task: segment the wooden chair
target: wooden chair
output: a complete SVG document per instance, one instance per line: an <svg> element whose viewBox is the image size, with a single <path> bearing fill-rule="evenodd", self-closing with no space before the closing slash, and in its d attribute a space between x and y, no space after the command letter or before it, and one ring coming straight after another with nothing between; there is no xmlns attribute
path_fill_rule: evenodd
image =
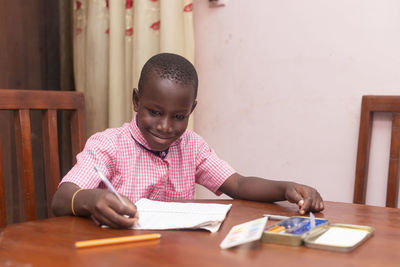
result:
<svg viewBox="0 0 400 267"><path fill-rule="evenodd" d="M362 98L360 126L358 143L358 147L356 167L356 172L353 203L365 204L368 172L368 168L372 127L373 112L388 112L393 114L392 125L392 129L389 166L386 199L386 207L397 207L398 194L399 188L399 164L400 142L400 96L379 96L367 95Z"/></svg>
<svg viewBox="0 0 400 267"><path fill-rule="evenodd" d="M46 188L46 197L48 212L49 216L51 213L51 200L57 188L60 178L60 171L58 147L58 138L57 115L57 110L69 110L71 115L70 121L71 129L71 141L73 157L82 150L86 140L86 132L84 102L84 97L82 93L65 91L20 90L0 89L0 110L12 110L14 119L15 136L17 163L20 214L21 220L36 220L32 151L31 128L30 110L42 110L42 121L43 157ZM1 143L0 145L0 227L6 226L6 208L4 190L4 180L1 155Z"/></svg>

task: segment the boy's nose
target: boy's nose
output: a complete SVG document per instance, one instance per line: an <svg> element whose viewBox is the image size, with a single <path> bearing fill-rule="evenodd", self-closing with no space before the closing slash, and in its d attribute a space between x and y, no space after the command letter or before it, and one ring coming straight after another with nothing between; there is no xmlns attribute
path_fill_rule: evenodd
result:
<svg viewBox="0 0 400 267"><path fill-rule="evenodd" d="M172 131L172 123L170 119L166 117L160 119L157 126L157 130L167 133L173 132Z"/></svg>

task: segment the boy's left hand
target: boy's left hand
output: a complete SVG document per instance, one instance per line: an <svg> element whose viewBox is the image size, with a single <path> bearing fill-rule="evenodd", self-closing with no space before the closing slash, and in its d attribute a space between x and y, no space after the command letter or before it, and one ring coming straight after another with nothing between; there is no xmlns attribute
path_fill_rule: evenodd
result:
<svg viewBox="0 0 400 267"><path fill-rule="evenodd" d="M309 211L316 212L321 212L324 208L324 204L322 199L318 191L311 187L305 185L294 183L288 183L285 194L286 199L290 202L295 203L299 206L299 213L304 214Z"/></svg>

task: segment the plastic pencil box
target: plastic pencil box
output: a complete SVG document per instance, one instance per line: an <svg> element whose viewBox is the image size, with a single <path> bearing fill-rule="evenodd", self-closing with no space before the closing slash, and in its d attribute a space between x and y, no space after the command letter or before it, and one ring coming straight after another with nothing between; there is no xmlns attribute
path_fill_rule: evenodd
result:
<svg viewBox="0 0 400 267"><path fill-rule="evenodd" d="M306 247L346 252L351 251L360 245L373 235L374 231L372 227L367 226L344 224L329 224L328 219L315 218L315 227L310 226L312 223L310 217L295 216L284 220L280 221L273 225L267 227L264 231L261 240L264 242L295 246L305 245Z"/></svg>

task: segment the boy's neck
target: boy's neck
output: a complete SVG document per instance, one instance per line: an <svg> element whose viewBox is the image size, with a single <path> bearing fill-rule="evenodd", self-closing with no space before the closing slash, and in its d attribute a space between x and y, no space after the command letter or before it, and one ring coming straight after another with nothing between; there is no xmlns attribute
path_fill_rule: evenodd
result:
<svg viewBox="0 0 400 267"><path fill-rule="evenodd" d="M166 150L162 151L158 151L149 149L143 145L138 142L141 147L150 152L163 159L167 156L169 149L168 147Z"/></svg>
<svg viewBox="0 0 400 267"><path fill-rule="evenodd" d="M153 154L163 159L167 156L169 149L168 147L166 150L162 151L158 151L150 149L145 146L135 139L133 135L130 136L135 140L136 144L137 143L144 149L147 151L148 151Z"/></svg>

